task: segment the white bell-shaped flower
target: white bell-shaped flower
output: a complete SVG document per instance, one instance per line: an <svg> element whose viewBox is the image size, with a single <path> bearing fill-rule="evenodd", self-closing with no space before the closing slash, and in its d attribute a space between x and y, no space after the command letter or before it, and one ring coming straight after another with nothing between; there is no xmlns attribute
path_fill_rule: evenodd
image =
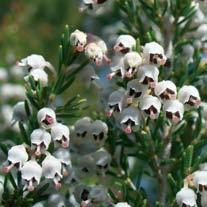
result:
<svg viewBox="0 0 207 207"><path fill-rule="evenodd" d="M38 68L39 69L35 69L34 71L34 69L30 71L29 75L28 75L24 77L25 81L28 81L30 76L31 77L32 77L37 84L38 80L44 88L45 87L48 85L48 77L47 73L43 70Z"/></svg>
<svg viewBox="0 0 207 207"><path fill-rule="evenodd" d="M195 49L194 48L191 44L186 44L188 45L184 45L182 49L182 53L184 57L184 61L187 61L188 64L193 62L193 57Z"/></svg>
<svg viewBox="0 0 207 207"><path fill-rule="evenodd" d="M142 111L144 111L145 115L146 115L152 119L157 119L159 115L161 107L161 103L159 99L156 97L149 95L144 97L143 97L140 102L140 105L139 106Z"/></svg>
<svg viewBox="0 0 207 207"><path fill-rule="evenodd" d="M163 81L157 83L155 87L155 90L154 91L156 96L161 98L161 99L165 101L166 100L172 100L176 99L177 93L176 85L171 81L167 80L163 80Z"/></svg>
<svg viewBox="0 0 207 207"><path fill-rule="evenodd" d="M164 50L162 46L155 42L149 42L151 43L146 43L144 47L143 48L143 57L146 64L150 64L163 65L166 63L167 59L164 53Z"/></svg>
<svg viewBox="0 0 207 207"><path fill-rule="evenodd" d="M18 63L17 61L17 65L22 67L28 69L28 71L29 71L33 69L45 69L43 68L47 67L53 71L54 70L53 66L49 62L45 60L43 56L35 54L33 54L23 59L21 59Z"/></svg>
<svg viewBox="0 0 207 207"><path fill-rule="evenodd" d="M98 150L92 154L93 157L95 161L96 169L98 175L105 176L105 173L109 170L111 161L111 155L104 149L102 148Z"/></svg>
<svg viewBox="0 0 207 207"><path fill-rule="evenodd" d="M132 78L133 75L137 72L138 68L142 63L142 59L140 55L138 54L140 53L134 52L131 52L127 53L124 57L124 66L126 73L125 71L125 76L128 78Z"/></svg>
<svg viewBox="0 0 207 207"><path fill-rule="evenodd" d="M54 111L55 110L53 110L50 108L45 107L41 109L40 109L37 114L37 119L39 124L42 128L49 129L56 124L56 115Z"/></svg>
<svg viewBox="0 0 207 207"><path fill-rule="evenodd" d="M43 129L39 128L41 129L37 129L33 130L33 131L30 136L31 140L32 148L33 149L36 156L40 156L41 154L46 153L44 152L48 149L50 142L51 144L51 137L50 133L49 133Z"/></svg>
<svg viewBox="0 0 207 207"><path fill-rule="evenodd" d="M114 51L116 52L120 52L124 54L128 53L128 52L132 51L133 47L137 46L136 45L136 41L135 38L130 35L120 35L116 41L116 43L114 47Z"/></svg>
<svg viewBox="0 0 207 207"><path fill-rule="evenodd" d="M186 85L184 86L180 89L178 93L178 97L179 101L183 103L185 105L185 109L187 110L191 108L192 107L198 107L200 105L201 101L201 99L198 91L197 88L191 85Z"/></svg>
<svg viewBox="0 0 207 207"><path fill-rule="evenodd" d="M25 88L21 85L17 84L13 84L8 83L4 84L0 87L0 91L1 97L3 100L14 99L18 98L19 101L19 99L24 100L25 98Z"/></svg>
<svg viewBox="0 0 207 207"><path fill-rule="evenodd" d="M26 187L28 191L33 191L35 188L40 182L40 181L42 174L42 168L36 161L32 160L25 162L21 170L21 176L25 186Z"/></svg>
<svg viewBox="0 0 207 207"><path fill-rule="evenodd" d="M54 156L58 159L59 159L62 165L62 173L64 176L68 176L69 174L68 168L71 168L72 166L71 162L71 158L70 153L68 149L64 149L60 148L58 150L54 152Z"/></svg>
<svg viewBox="0 0 207 207"><path fill-rule="evenodd" d="M77 137L81 137L83 138L87 136L85 135L87 135L92 121L91 118L87 117L82 117L84 118L77 120L79 121L76 121L74 125L75 131Z"/></svg>
<svg viewBox="0 0 207 207"><path fill-rule="evenodd" d="M207 171L199 171L201 170L194 172L193 175L193 182L198 191L202 194L203 192L207 192Z"/></svg>
<svg viewBox="0 0 207 207"><path fill-rule="evenodd" d="M108 100L108 104L107 115L109 117L111 117L113 113L120 113L126 105L126 95L124 90L122 89L118 89L120 90L117 90L111 93Z"/></svg>
<svg viewBox="0 0 207 207"><path fill-rule="evenodd" d="M140 66L138 71L137 74L137 78L141 84L147 85L151 88L154 88L155 87L157 82L158 82L158 79L159 71L156 66L152 65L144 65Z"/></svg>
<svg viewBox="0 0 207 207"><path fill-rule="evenodd" d="M60 160L51 155L47 155L45 159L43 160L42 165L43 172L43 176L48 179L52 179L55 185L55 188L58 189L61 187L60 179L62 178L61 170L62 166Z"/></svg>
<svg viewBox="0 0 207 207"><path fill-rule="evenodd" d="M105 122L104 122L100 120L97 120L93 122L90 127L90 133L92 137L93 140L98 148L102 147L104 145L106 138L107 140L108 127Z"/></svg>
<svg viewBox="0 0 207 207"><path fill-rule="evenodd" d="M15 123L18 121L24 122L25 120L26 122L27 117L25 109L25 103L22 101L14 105L13 110L12 122Z"/></svg>
<svg viewBox="0 0 207 207"><path fill-rule="evenodd" d="M136 131L139 127L141 124L142 120L142 116L140 112L136 107L131 106L129 107L124 109L121 114L121 118L120 123L122 128L125 132L125 133L129 134L133 132L131 131Z"/></svg>
<svg viewBox="0 0 207 207"><path fill-rule="evenodd" d="M181 120L183 119L184 107L184 105L180 102L177 100L168 100L170 101L166 101L163 106L163 110L165 111L166 115L166 117L172 121L172 122L176 124L177 123Z"/></svg>
<svg viewBox="0 0 207 207"><path fill-rule="evenodd" d="M139 80L138 79L134 79L130 81L127 84L127 103L130 104L132 103L134 99L140 100L147 92L148 88L146 85L140 84Z"/></svg>
<svg viewBox="0 0 207 207"><path fill-rule="evenodd" d="M28 155L25 147L22 143L22 145L17 145L12 147L8 152L8 159L7 157L8 165L2 168L4 169L2 170L4 173L8 173L14 166L20 168L21 170L21 168L28 159Z"/></svg>
<svg viewBox="0 0 207 207"><path fill-rule="evenodd" d="M113 80L111 79L115 76L123 78L125 75L124 60L124 58L123 57L119 57L117 61L117 59L115 59L115 63L111 66L111 74L110 72L107 76L108 80Z"/></svg>
<svg viewBox="0 0 207 207"><path fill-rule="evenodd" d="M8 73L6 69L1 67L0 68L0 81L4 82L7 81L8 77Z"/></svg>
<svg viewBox="0 0 207 207"><path fill-rule="evenodd" d="M75 47L75 49L79 52L85 51L84 50L87 43L87 34L77 29L72 33L71 32L70 38L70 42L73 47Z"/></svg>
<svg viewBox="0 0 207 207"><path fill-rule="evenodd" d="M128 203L124 202L120 202L116 204L115 207L131 207Z"/></svg>
<svg viewBox="0 0 207 207"><path fill-rule="evenodd" d="M197 207L196 200L197 200L197 196L193 190L189 188L185 187L181 189L176 195L176 200L179 206L182 207L186 206L189 207Z"/></svg>
<svg viewBox="0 0 207 207"><path fill-rule="evenodd" d="M108 50L106 45L104 41L100 39L100 38L93 35L90 35L89 38L91 41L85 48L85 53L87 57L95 62L97 66L101 66L104 60L108 63L111 63L111 61L107 56L107 52Z"/></svg>
<svg viewBox="0 0 207 207"><path fill-rule="evenodd" d="M70 132L68 127L67 126L60 123L58 123L53 126L52 125L51 132L51 136L53 140L53 141L58 143L64 148L70 147L69 146L70 136Z"/></svg>

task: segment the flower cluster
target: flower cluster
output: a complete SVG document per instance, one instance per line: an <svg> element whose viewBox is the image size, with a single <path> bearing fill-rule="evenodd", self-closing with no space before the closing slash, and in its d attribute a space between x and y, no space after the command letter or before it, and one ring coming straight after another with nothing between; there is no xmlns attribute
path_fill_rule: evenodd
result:
<svg viewBox="0 0 207 207"><path fill-rule="evenodd" d="M185 185L176 195L176 200L179 206L191 206L189 207L197 206L197 193L201 195L201 203L202 207L203 207L207 206L207 164L205 163L200 165L200 169L187 177L185 181ZM197 189L196 190L196 192L194 192L193 188ZM192 188L192 189L190 188L191 186Z"/></svg>
<svg viewBox="0 0 207 207"><path fill-rule="evenodd" d="M37 116L37 120L39 124L39 128L34 130L33 131L30 136L31 145L29 146L25 144L17 145L12 147L8 152L7 165L3 167L3 172L7 173L14 167L18 168L19 171L21 171L21 175L24 187L29 191L33 191L34 189L40 182L41 177L44 176L45 178L53 180L57 189L61 187L60 181L63 176L68 174L67 169L70 164L70 155L69 150L65 149L69 147L70 135L69 129L67 126L57 122L55 112L50 108L43 108L38 111ZM23 111L24 107L22 103L18 103L14 109L14 115L17 116L24 117L21 112ZM56 148L60 146L63 147L56 150L53 155L49 153L48 149L52 141Z"/></svg>
<svg viewBox="0 0 207 207"><path fill-rule="evenodd" d="M162 110L168 120L175 124L183 119L184 110L189 110L199 106L201 101L198 90L193 86L189 85L185 85L178 90L175 84L169 80L159 80L159 71L158 67L162 65L167 65L169 61L164 53L162 46L155 42L145 43L140 54L134 50L136 42L131 35L121 35L117 40L114 48L115 52L123 54L119 56L120 60L118 65L112 67L112 72L107 76L110 80L115 76L121 76L122 79L126 79L127 81L126 89L121 88L111 93L108 99L107 114L110 118L113 115L119 126L121 128L128 134L142 126L144 120L148 117L151 119L157 119L161 111Z"/></svg>
<svg viewBox="0 0 207 207"><path fill-rule="evenodd" d="M97 66L98 66L102 65L103 61L106 61L108 63L112 62L111 61L107 56L107 52L108 50L106 45L104 41L98 37L94 35L90 34L88 34L79 30L75 30L70 36L70 40L71 44L77 52L82 52L84 51L86 56L90 59L95 62Z"/></svg>

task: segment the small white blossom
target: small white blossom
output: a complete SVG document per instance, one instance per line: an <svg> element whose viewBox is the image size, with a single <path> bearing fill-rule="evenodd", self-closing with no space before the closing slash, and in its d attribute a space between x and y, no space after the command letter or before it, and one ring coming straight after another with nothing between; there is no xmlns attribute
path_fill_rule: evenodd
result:
<svg viewBox="0 0 207 207"><path fill-rule="evenodd" d="M165 65L164 64L166 63L167 59L164 53L164 50L162 46L155 42L149 42L151 43L146 43L143 49L143 57L146 64Z"/></svg>
<svg viewBox="0 0 207 207"><path fill-rule="evenodd" d="M117 61L117 64L116 62L115 64L111 66L111 70L112 72L107 75L108 80L113 80L111 79L115 76L123 78L125 75L124 63L124 59L123 57L119 57L118 60L118 62L117 59L114 60L116 60L115 62Z"/></svg>
<svg viewBox="0 0 207 207"><path fill-rule="evenodd" d="M168 100L170 101L166 101L163 106L163 110L165 111L166 115L166 117L172 121L173 123L177 123L181 120L183 119L184 107L184 105L180 102L177 100Z"/></svg>
<svg viewBox="0 0 207 207"><path fill-rule="evenodd" d="M124 202L120 202L116 204L115 207L131 207L128 203Z"/></svg>
<svg viewBox="0 0 207 207"><path fill-rule="evenodd" d="M51 137L50 133L49 133L43 129L39 128L41 129L37 129L33 130L33 131L30 136L31 140L32 148L34 151L36 156L40 156L41 154L45 153L45 152L48 148L51 141Z"/></svg>
<svg viewBox="0 0 207 207"><path fill-rule="evenodd" d="M31 71L33 69L45 69L43 68L47 67L52 70L54 70L53 66L49 62L45 60L43 56L35 54L33 54L23 59L21 59L18 63L17 61L17 65L27 69L29 71Z"/></svg>
<svg viewBox="0 0 207 207"><path fill-rule="evenodd" d="M114 47L115 52L120 52L124 54L128 53L128 52L132 51L133 47L137 46L136 45L136 40L130 35L120 35L118 38Z"/></svg>
<svg viewBox="0 0 207 207"><path fill-rule="evenodd" d="M188 45L184 45L182 49L182 53L185 59L183 60L186 60L188 64L193 62L193 57L195 49L194 48L191 44L186 44Z"/></svg>
<svg viewBox="0 0 207 207"><path fill-rule="evenodd" d="M40 69L34 69L36 70L32 70L28 73L30 74L24 77L25 81L29 81L29 77L31 76L37 84L38 80L44 88L45 87L48 85L48 76L46 72L44 70Z"/></svg>
<svg viewBox="0 0 207 207"><path fill-rule="evenodd" d="M197 200L197 196L193 190L189 188L185 187L181 189L176 195L176 200L179 206L181 207L185 206L192 207L197 207L196 200Z"/></svg>
<svg viewBox="0 0 207 207"><path fill-rule="evenodd" d="M87 134L88 132L92 121L91 120L89 117L85 117L81 119L79 119L79 120L75 122L74 126L75 128L75 132L77 137L81 137L84 138Z"/></svg>
<svg viewBox="0 0 207 207"><path fill-rule="evenodd" d="M25 186L26 187L28 191L33 191L36 185L37 186L40 182L40 181L42 174L42 169L40 165L35 161L33 160L29 160L31 161L25 162L25 163L21 170L21 175L24 182Z"/></svg>
<svg viewBox="0 0 207 207"><path fill-rule="evenodd" d="M59 189L61 186L60 180L62 177L61 170L62 166L60 160L51 155L47 155L45 159L44 159L42 163L43 175L48 179L52 179L55 185L56 189Z"/></svg>
<svg viewBox="0 0 207 207"><path fill-rule="evenodd" d="M104 149L102 148L98 150L92 154L93 157L95 161L97 174L103 176L105 176L105 173L109 170L111 159L111 155Z"/></svg>
<svg viewBox="0 0 207 207"><path fill-rule="evenodd" d="M74 46L77 51L80 52L84 51L85 47L87 43L87 34L77 29L72 33L71 33L70 37L70 41L72 45L73 46Z"/></svg>
<svg viewBox="0 0 207 207"><path fill-rule="evenodd" d="M52 125L51 132L51 136L53 140L54 141L60 144L63 148L67 148L69 146L70 136L70 132L68 127L67 126L60 123L58 123L53 126Z"/></svg>
<svg viewBox="0 0 207 207"><path fill-rule="evenodd" d="M22 121L22 122L26 120L27 117L25 109L25 103L22 101L14 105L13 109L12 122L15 123L18 121Z"/></svg>
<svg viewBox="0 0 207 207"><path fill-rule="evenodd" d="M199 26L195 33L196 38L202 41L206 41L207 39L207 24L203 24Z"/></svg>
<svg viewBox="0 0 207 207"><path fill-rule="evenodd" d="M198 107L200 105L201 101L199 93L196 87L190 85L186 85L184 86L180 89L178 93L178 97L179 101L183 103L185 106L186 110L190 109L192 107Z"/></svg>
<svg viewBox="0 0 207 207"><path fill-rule="evenodd" d="M124 109L121 114L121 119L120 121L122 129L128 134L132 133L132 131L136 131L139 127L141 124L142 120L142 116L140 112L136 107L131 106L129 107Z"/></svg>
<svg viewBox="0 0 207 207"><path fill-rule="evenodd" d="M52 108L45 108L47 107L40 109L37 114L38 124L39 122L40 126L46 129L49 129L56 124L56 115L54 111L55 110L50 109Z"/></svg>
<svg viewBox="0 0 207 207"><path fill-rule="evenodd" d="M111 61L107 56L107 52L108 50L106 45L104 41L100 39L100 38L93 35L90 35L89 38L91 42L85 47L85 53L87 57L95 62L97 66L101 66L104 60L108 63L111 63Z"/></svg>
<svg viewBox="0 0 207 207"><path fill-rule="evenodd" d="M207 171L199 171L201 170L194 172L193 175L193 182L198 191L202 194L203 192L207 192Z"/></svg>
<svg viewBox="0 0 207 207"><path fill-rule="evenodd" d="M89 199L91 202L91 204L96 206L97 205L101 205L99 204L103 202L104 203L108 201L108 197L107 195L108 191L107 190L104 186L100 185L96 185L98 186L92 186L92 187L89 193Z"/></svg>
<svg viewBox="0 0 207 207"><path fill-rule="evenodd" d="M167 80L163 80L163 81L157 83L155 87L155 90L154 91L156 96L161 98L163 100L172 100L176 99L177 93L176 85L171 81Z"/></svg>
<svg viewBox="0 0 207 207"><path fill-rule="evenodd" d="M93 140L98 148L102 147L104 144L107 137L108 129L108 127L105 122L104 122L100 120L97 120L93 122L90 127L90 133L91 135Z"/></svg>
<svg viewBox="0 0 207 207"><path fill-rule="evenodd" d="M140 102L140 105L139 106L142 111L144 111L145 114L152 119L157 119L159 115L161 107L161 103L159 99L156 97L149 95L144 97L143 97Z"/></svg>
<svg viewBox="0 0 207 207"><path fill-rule="evenodd" d="M134 52L131 52L127 53L124 57L124 66L126 73L125 71L125 76L128 78L132 78L133 75L137 72L138 68L142 63L142 59L140 55L138 54L140 53Z"/></svg>
<svg viewBox="0 0 207 207"><path fill-rule="evenodd" d="M62 148L58 149L58 150L54 152L54 156L61 161L62 167L62 173L64 176L68 176L69 174L68 170L67 168L72 166L71 162L71 158L70 153L68 149L63 149Z"/></svg>
<svg viewBox="0 0 207 207"><path fill-rule="evenodd" d="M5 173L8 173L14 166L20 168L21 170L21 168L28 159L28 155L24 145L23 144L21 145L17 145L12 147L8 152L8 156L7 160L9 164L8 166L3 167L3 170L1 170Z"/></svg>
<svg viewBox="0 0 207 207"><path fill-rule="evenodd" d="M120 89L118 90L117 90L111 93L108 100L108 105L107 116L110 117L111 117L114 112L117 112L118 113L122 111L126 104L126 95L124 90Z"/></svg>
<svg viewBox="0 0 207 207"><path fill-rule="evenodd" d="M140 66L137 74L137 78L141 84L147 85L151 88L154 88L155 87L157 82L158 82L158 79L159 71L156 66L152 65L144 65Z"/></svg>
<svg viewBox="0 0 207 207"><path fill-rule="evenodd" d="M140 84L138 79L134 79L130 81L127 84L127 103L132 103L134 99L138 99L139 100L147 93L148 87L146 85Z"/></svg>

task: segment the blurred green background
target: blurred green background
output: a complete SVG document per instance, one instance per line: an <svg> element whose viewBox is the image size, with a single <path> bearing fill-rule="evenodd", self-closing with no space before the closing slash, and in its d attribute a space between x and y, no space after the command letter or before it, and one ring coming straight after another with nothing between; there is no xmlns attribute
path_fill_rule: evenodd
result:
<svg viewBox="0 0 207 207"><path fill-rule="evenodd" d="M12 63L15 61L32 53L36 53L41 54L48 60L53 64L56 64L57 58L57 50L59 41L65 24L73 25L75 27L80 25L81 20L81 16L78 11L79 1L75 0L43 0L0 0L0 61L1 66L7 66L8 63Z"/></svg>

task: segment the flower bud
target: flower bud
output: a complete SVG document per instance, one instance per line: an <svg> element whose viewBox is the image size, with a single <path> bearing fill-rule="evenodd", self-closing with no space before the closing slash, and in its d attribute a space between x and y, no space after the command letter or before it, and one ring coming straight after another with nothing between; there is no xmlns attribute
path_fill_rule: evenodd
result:
<svg viewBox="0 0 207 207"><path fill-rule="evenodd" d="M25 81L29 81L29 77L32 77L37 84L38 80L44 88L45 87L48 85L48 76L46 72L44 70L40 69L34 69L36 70L31 70L29 74L30 75L28 75L24 77Z"/></svg>
<svg viewBox="0 0 207 207"><path fill-rule="evenodd" d="M143 85L147 85L151 88L154 88L155 87L157 82L158 82L158 79L159 71L156 66L152 65L143 65L141 66L140 66L137 74L137 78L141 84L142 83Z"/></svg>
<svg viewBox="0 0 207 207"><path fill-rule="evenodd" d="M143 49L143 57L146 64L165 65L164 64L166 63L167 59L164 53L164 50L162 46L155 42L149 42L151 43L146 43Z"/></svg>
<svg viewBox="0 0 207 207"><path fill-rule="evenodd" d="M171 81L168 80L164 81L166 80L159 82L158 82L155 87L155 90L154 91L156 96L160 98L165 101L166 100L172 100L176 99L177 93L176 85Z"/></svg>
<svg viewBox="0 0 207 207"><path fill-rule="evenodd" d="M76 29L72 34L71 32L70 39L71 45L79 52L83 52L87 43L87 34L81 31Z"/></svg>
<svg viewBox="0 0 207 207"><path fill-rule="evenodd" d="M146 115L152 119L157 119L159 115L161 107L161 103L159 99L156 97L149 95L142 98L144 99L141 99L140 104L139 106L142 111L144 111L145 115Z"/></svg>
<svg viewBox="0 0 207 207"><path fill-rule="evenodd" d="M189 85L185 85L187 86L184 86L180 89L178 93L178 97L179 101L183 103L185 105L185 109L187 110L193 107L198 107L200 105L201 101L199 93L196 87Z"/></svg>
<svg viewBox="0 0 207 207"><path fill-rule="evenodd" d="M136 40L130 35L120 35L118 38L114 47L114 51L116 52L120 52L124 54L128 53L128 52L132 51L133 47L137 46L136 45Z"/></svg>
<svg viewBox="0 0 207 207"><path fill-rule="evenodd" d="M45 108L47 107L40 109L37 114L38 123L39 123L42 128L49 129L56 123L56 115L54 111L50 108Z"/></svg>
<svg viewBox="0 0 207 207"><path fill-rule="evenodd" d="M28 155L26 151L25 147L22 143L22 145L17 145L12 147L8 152L8 156L7 160L9 164L10 165L8 165L4 167L3 168L3 173L8 173L14 166L21 169L21 168L23 165L28 159Z"/></svg>
<svg viewBox="0 0 207 207"><path fill-rule="evenodd" d="M124 66L126 73L125 71L125 76L128 78L132 78L135 73L137 72L138 68L142 63L142 59L140 55L138 54L140 53L134 52L131 52L127 53L124 57Z"/></svg>
<svg viewBox="0 0 207 207"><path fill-rule="evenodd" d="M191 207L197 206L196 202L197 198L197 196L192 189L185 187L181 189L176 195L176 200L179 206L182 207L184 206Z"/></svg>
<svg viewBox="0 0 207 207"><path fill-rule="evenodd" d="M69 134L70 136L69 128L65 125L58 123L53 126L52 125L51 132L51 136L53 140L53 141L58 143L64 148L70 147L69 146L69 141L70 139Z"/></svg>
<svg viewBox="0 0 207 207"><path fill-rule="evenodd" d="M121 121L120 121L122 129L126 132L124 133L129 134L133 132L131 131L136 131L139 127L141 124L142 120L142 116L139 110L136 108L132 106L129 107L124 109L121 114Z"/></svg>
<svg viewBox="0 0 207 207"><path fill-rule="evenodd" d="M47 67L52 70L54 70L52 65L44 59L44 57L40 55L34 54L33 54L23 59L21 59L18 63L17 61L17 65L27 69L29 71L31 71L33 69L45 69L43 68Z"/></svg>
<svg viewBox="0 0 207 207"><path fill-rule="evenodd" d="M177 100L168 100L170 101L166 101L163 106L163 110L165 111L166 115L166 117L172 121L172 122L176 124L177 123L181 120L183 119L184 107L182 103Z"/></svg>
<svg viewBox="0 0 207 207"><path fill-rule="evenodd" d="M93 122L90 127L90 133L92 136L92 138L98 148L102 147L104 145L106 138L107 140L108 127L105 123L100 120L97 120Z"/></svg>
<svg viewBox="0 0 207 207"><path fill-rule="evenodd" d="M35 161L34 160L30 160L30 161L25 162L21 170L21 175L24 182L24 184L28 191L33 191L36 186L39 185L42 174L42 169L40 165Z"/></svg>
<svg viewBox="0 0 207 207"><path fill-rule="evenodd" d="M32 132L30 137L31 139L32 149L33 149L36 156L40 156L41 154L45 153L45 152L48 148L51 141L51 136L48 132L43 129L39 128L41 129L36 129Z"/></svg>

